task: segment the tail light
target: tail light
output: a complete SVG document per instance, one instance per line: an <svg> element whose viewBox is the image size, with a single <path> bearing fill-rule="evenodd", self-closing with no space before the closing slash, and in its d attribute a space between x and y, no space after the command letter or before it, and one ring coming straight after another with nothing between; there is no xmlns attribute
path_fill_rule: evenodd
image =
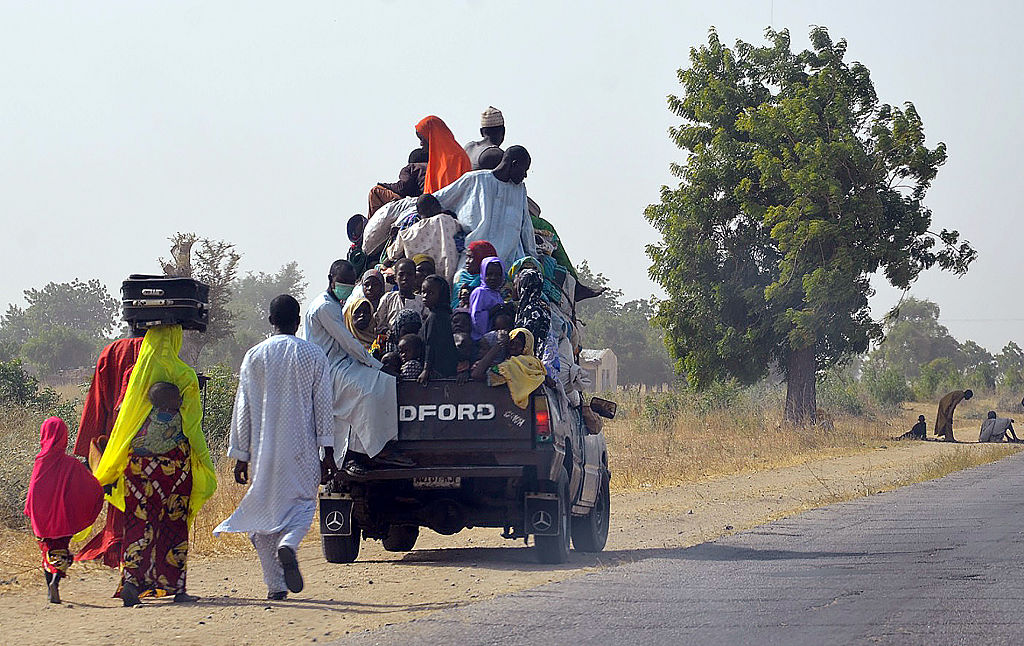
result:
<svg viewBox="0 0 1024 646"><path fill-rule="evenodd" d="M534 427L536 440L538 443L549 442L552 440L550 421L550 416L547 399L543 397L537 397L534 401Z"/></svg>

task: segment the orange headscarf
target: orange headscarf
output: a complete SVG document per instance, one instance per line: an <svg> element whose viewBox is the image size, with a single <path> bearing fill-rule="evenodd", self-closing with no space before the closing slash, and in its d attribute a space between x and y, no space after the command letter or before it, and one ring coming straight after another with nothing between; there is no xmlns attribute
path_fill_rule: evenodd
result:
<svg viewBox="0 0 1024 646"><path fill-rule="evenodd" d="M424 118L415 127L416 132L427 140L429 156L423 193L432 193L450 184L472 169L472 166L468 156L456 140L444 122L438 117L432 115Z"/></svg>

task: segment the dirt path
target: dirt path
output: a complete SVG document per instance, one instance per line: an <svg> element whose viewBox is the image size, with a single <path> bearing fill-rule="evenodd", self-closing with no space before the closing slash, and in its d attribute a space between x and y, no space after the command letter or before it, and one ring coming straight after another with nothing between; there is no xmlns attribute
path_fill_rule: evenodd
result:
<svg viewBox="0 0 1024 646"><path fill-rule="evenodd" d="M306 542L299 556L306 583L305 591L284 602L267 602L256 556L250 549L235 556L190 559L189 591L204 598L194 606L176 606L164 600L150 601L135 609L125 609L109 595L115 587L115 573L94 565L76 566L61 590L66 603L57 607L45 603L42 584L0 594L0 632L5 643L22 646L95 643L227 646L311 643L336 640L346 633L409 620L437 610L562 579L614 563L645 558L664 550L692 545L812 507L896 487L915 480L941 456L957 451L982 451L991 447L905 442L859 455L822 460L777 470L716 478L685 486L613 495L611 533L607 550L599 555L574 554L565 566L537 565L530 549L500 538L497 530L471 530L447 538L425 530L414 553L386 553L377 541L364 541L359 561L350 565L329 565L322 559L317 542Z"/></svg>

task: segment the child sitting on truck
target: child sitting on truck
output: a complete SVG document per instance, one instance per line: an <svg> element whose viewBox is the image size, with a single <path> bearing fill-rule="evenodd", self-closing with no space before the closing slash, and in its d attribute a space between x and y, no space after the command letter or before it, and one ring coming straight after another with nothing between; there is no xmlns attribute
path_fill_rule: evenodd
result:
<svg viewBox="0 0 1024 646"><path fill-rule="evenodd" d="M421 330L421 335L425 343L424 366L417 380L423 385L431 378L446 378L455 376L458 368L458 356L454 341L451 320L452 315L450 307L450 287L444 278L433 273L424 279L422 287L424 304L428 311Z"/></svg>
<svg viewBox="0 0 1024 646"><path fill-rule="evenodd" d="M526 348L532 349L534 343L533 334L525 328L517 328L508 335L507 342L504 335L473 368L472 377L477 380L486 379L489 386L507 384L514 403L522 409L528 408L530 396L538 387L546 381L546 374L543 362ZM506 360L496 365L489 364L501 349L502 345L509 356Z"/></svg>
<svg viewBox="0 0 1024 646"><path fill-rule="evenodd" d="M415 334L406 334L399 339L398 344L398 353L402 361L401 368L400 378L404 380L415 380L419 378L423 370L424 343L422 337Z"/></svg>
<svg viewBox="0 0 1024 646"><path fill-rule="evenodd" d="M496 306L505 302L500 290L505 283L505 271L502 261L497 257L491 257L484 260L481 265L481 273L483 277L483 284L472 291L470 299L470 314L472 321L472 334L473 340L478 341L491 329L490 318L490 311Z"/></svg>

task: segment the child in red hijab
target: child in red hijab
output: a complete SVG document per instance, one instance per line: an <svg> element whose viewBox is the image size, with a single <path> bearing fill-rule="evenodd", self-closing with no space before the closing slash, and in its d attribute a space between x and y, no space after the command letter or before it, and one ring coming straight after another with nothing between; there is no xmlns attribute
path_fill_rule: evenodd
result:
<svg viewBox="0 0 1024 646"><path fill-rule="evenodd" d="M42 565L50 603L60 603L59 580L65 576L72 560L69 546L72 536L91 526L100 512L103 501L102 487L85 466L74 457L67 455L68 429L59 417L51 417L42 423L40 440L41 448L35 459L24 512L29 518L42 553Z"/></svg>

